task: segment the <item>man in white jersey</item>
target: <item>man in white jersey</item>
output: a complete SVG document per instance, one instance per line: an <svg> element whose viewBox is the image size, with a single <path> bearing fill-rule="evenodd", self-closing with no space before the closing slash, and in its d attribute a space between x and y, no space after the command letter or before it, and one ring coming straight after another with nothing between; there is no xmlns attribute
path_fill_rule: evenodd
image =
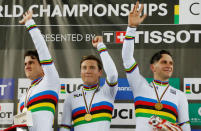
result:
<svg viewBox="0 0 201 131"><path fill-rule="evenodd" d="M37 27L33 19L32 18L32 11L28 11L23 15L23 19L20 21L18 21L22 24L26 24L25 25L31 36L37 51L27 51L25 54L25 60L24 64L25 64L24 68L26 76L32 81L29 88L28 88L27 92L20 100L18 109L18 113L23 113L29 111L31 111L33 126L29 127L29 131L49 131L53 130L53 125L55 110L57 104L58 98L58 94L60 87L59 76L57 71L55 67L49 52L45 41L40 31Z"/></svg>
<svg viewBox="0 0 201 131"><path fill-rule="evenodd" d="M118 74L115 65L112 60L109 54L101 36L96 36L92 43L95 48L97 48L103 63L103 67L107 76L106 81L104 85L100 87L99 84L99 79L102 74L102 64L99 59L92 55L87 56L83 57L80 63L81 72L81 76L83 81L83 87L79 90L72 93L68 95L64 103L62 118L61 126L60 131L69 131L73 127L75 131L110 131L110 124L112 116L113 106L114 101L117 90L117 82Z"/></svg>
<svg viewBox="0 0 201 131"><path fill-rule="evenodd" d="M130 87L131 87L134 95L135 108L136 120L136 131L152 131L154 127L149 123L151 117L152 120L154 115L166 120L170 122L173 127L166 127L170 130L176 130L177 127L181 128L185 131L190 131L190 128L188 112L188 104L187 99L184 93L177 89L176 89L169 85L169 79L172 75L173 69L173 60L171 54L167 51L163 50L157 53L152 57L150 65L151 69L153 73L154 79L151 83L148 83L142 75L140 74L138 66L133 56L134 48L134 43L136 28L141 22L145 19L146 15L140 16L143 9L143 4L138 10L139 2L137 2L135 6L128 16L128 26L125 38L123 45L122 54L123 62L126 72ZM151 122L153 124L155 120Z"/></svg>

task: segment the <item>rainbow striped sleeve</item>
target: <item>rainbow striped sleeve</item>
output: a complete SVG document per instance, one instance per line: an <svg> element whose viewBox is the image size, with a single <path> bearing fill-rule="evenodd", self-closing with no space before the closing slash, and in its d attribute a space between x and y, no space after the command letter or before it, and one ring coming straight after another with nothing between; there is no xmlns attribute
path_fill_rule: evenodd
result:
<svg viewBox="0 0 201 131"><path fill-rule="evenodd" d="M126 73L131 73L132 72L137 68L138 64L135 62L132 66L126 69L125 68Z"/></svg>
<svg viewBox="0 0 201 131"><path fill-rule="evenodd" d="M111 87L113 87L117 85L119 83L117 81L113 83L110 83L106 78L106 83Z"/></svg>
<svg viewBox="0 0 201 131"><path fill-rule="evenodd" d="M135 109L136 117L146 117L150 118L151 116L156 115L163 119L167 119L165 120L169 121L173 123L176 123L178 120L178 111L177 107L174 103L167 101L162 100L161 102L163 105L163 109L159 111L155 109L154 105L157 103L157 100L149 98L144 98L146 97L137 96L139 97L136 97L134 102L135 104Z"/></svg>
<svg viewBox="0 0 201 131"><path fill-rule="evenodd" d="M103 48L98 49L99 54L101 54L103 52L107 51L107 48L105 47Z"/></svg>
<svg viewBox="0 0 201 131"><path fill-rule="evenodd" d="M134 36L130 36L126 35L125 38L125 40L134 40L136 38Z"/></svg>
<svg viewBox="0 0 201 131"><path fill-rule="evenodd" d="M40 61L41 65L51 65L53 62L53 60L51 59L47 60L44 60Z"/></svg>
<svg viewBox="0 0 201 131"><path fill-rule="evenodd" d="M27 29L27 31L29 31L35 28L38 28L37 25L33 24L35 25L30 25Z"/></svg>
<svg viewBox="0 0 201 131"><path fill-rule="evenodd" d="M47 90L49 91L44 91L34 95L31 97L30 98L27 105L29 111L33 112L42 111L49 111L53 113L53 115L55 114L55 110L58 100L58 95L55 91ZM24 102L20 104L20 110L22 111L24 107Z"/></svg>
<svg viewBox="0 0 201 131"><path fill-rule="evenodd" d="M101 121L111 121L113 108L113 104L106 101L104 101L97 103L93 104L91 109L90 113L92 116L92 120L90 121L86 121L84 118L84 117L86 113L85 107L84 106L82 107L77 108L72 111L72 116L74 125L73 125L74 127L77 126L84 124L96 122Z"/></svg>

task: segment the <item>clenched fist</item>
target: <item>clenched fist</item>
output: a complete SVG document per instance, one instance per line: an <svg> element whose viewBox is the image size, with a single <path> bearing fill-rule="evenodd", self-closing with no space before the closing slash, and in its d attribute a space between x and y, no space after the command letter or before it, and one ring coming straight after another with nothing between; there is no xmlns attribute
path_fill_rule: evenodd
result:
<svg viewBox="0 0 201 131"><path fill-rule="evenodd" d="M93 47L97 48L98 44L102 42L103 42L103 37L101 36L96 36L92 41L92 43Z"/></svg>

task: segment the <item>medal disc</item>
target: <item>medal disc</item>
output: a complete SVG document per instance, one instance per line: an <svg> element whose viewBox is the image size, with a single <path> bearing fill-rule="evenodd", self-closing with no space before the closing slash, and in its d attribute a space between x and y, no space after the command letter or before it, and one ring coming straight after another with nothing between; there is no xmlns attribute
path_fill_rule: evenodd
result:
<svg viewBox="0 0 201 131"><path fill-rule="evenodd" d="M84 119L87 121L91 121L92 119L92 115L88 113L86 115L85 113Z"/></svg>
<svg viewBox="0 0 201 131"><path fill-rule="evenodd" d="M156 110L161 110L163 108L163 104L161 103L156 103L154 107L155 107Z"/></svg>

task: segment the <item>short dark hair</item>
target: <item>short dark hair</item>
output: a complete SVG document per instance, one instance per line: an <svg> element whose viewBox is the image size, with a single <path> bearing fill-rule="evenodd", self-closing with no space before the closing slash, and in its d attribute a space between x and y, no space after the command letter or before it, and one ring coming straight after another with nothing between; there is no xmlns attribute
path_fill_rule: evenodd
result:
<svg viewBox="0 0 201 131"><path fill-rule="evenodd" d="M29 50L27 51L26 51L24 55L24 60L26 56L29 56L33 59L37 59L40 64L39 56L37 50Z"/></svg>
<svg viewBox="0 0 201 131"><path fill-rule="evenodd" d="M97 62L99 70L102 70L103 66L102 63L96 56L92 55L87 55L89 56L83 56L80 62L80 67L81 69L81 64L86 60L95 60Z"/></svg>
<svg viewBox="0 0 201 131"><path fill-rule="evenodd" d="M162 54L166 54L172 57L171 53L169 51L165 50L161 50L161 51L155 53L152 57L150 61L150 64L154 64L154 63L159 61L161 59L162 55Z"/></svg>

